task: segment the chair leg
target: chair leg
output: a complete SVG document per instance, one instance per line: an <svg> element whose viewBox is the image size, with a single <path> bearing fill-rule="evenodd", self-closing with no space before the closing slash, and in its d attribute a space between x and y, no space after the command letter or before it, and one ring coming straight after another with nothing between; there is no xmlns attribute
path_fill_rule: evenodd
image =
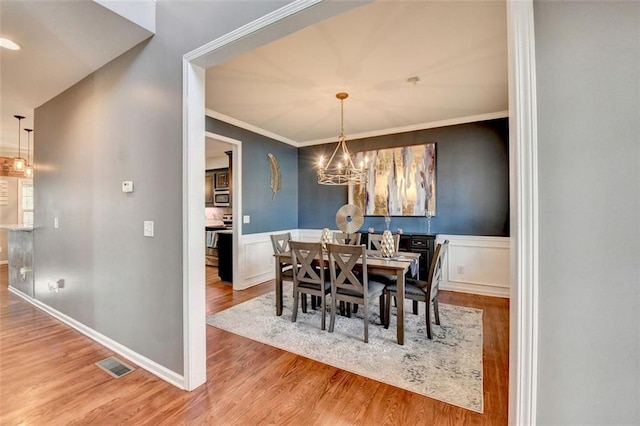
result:
<svg viewBox="0 0 640 426"><path fill-rule="evenodd" d="M321 309L321 316L322 314L321 321L321 330L325 330L326 328L326 294L324 294L320 297Z"/></svg>
<svg viewBox="0 0 640 426"><path fill-rule="evenodd" d="M317 301L316 296L312 295L311 298L311 306L314 311L317 307Z"/></svg>
<svg viewBox="0 0 640 426"><path fill-rule="evenodd" d="M356 314L358 310L358 304L353 304L353 313Z"/></svg>
<svg viewBox="0 0 640 426"><path fill-rule="evenodd" d="M426 319L426 327L427 335L428 339L432 340L432 334L430 308L430 304L427 298L426 305L426 311L425 315Z"/></svg>
<svg viewBox="0 0 640 426"><path fill-rule="evenodd" d="M385 319L385 293L382 293L379 298L379 305L380 317L381 325L385 325L386 324Z"/></svg>
<svg viewBox="0 0 640 426"><path fill-rule="evenodd" d="M303 313L307 313L307 296L304 292L302 295L302 311Z"/></svg>
<svg viewBox="0 0 640 426"><path fill-rule="evenodd" d="M439 308L438 301L436 297L435 299L433 299L434 310L435 322L438 325L440 325Z"/></svg>
<svg viewBox="0 0 640 426"><path fill-rule="evenodd" d="M364 342L368 344L368 323L369 325L368 318L368 300L367 302L365 299L363 308L364 320Z"/></svg>
<svg viewBox="0 0 640 426"><path fill-rule="evenodd" d="M349 319L351 316L351 303L349 302L350 303L346 303L346 315Z"/></svg>
<svg viewBox="0 0 640 426"><path fill-rule="evenodd" d="M334 330L335 319L336 311L338 308L338 304L336 300L335 299L335 294L332 293L332 299L331 303L332 303L331 309L330 318L329 332L333 332Z"/></svg>
<svg viewBox="0 0 640 426"><path fill-rule="evenodd" d="M345 302L344 301L340 301L339 303L340 313L341 316L345 316L346 314L345 306Z"/></svg>
<svg viewBox="0 0 640 426"><path fill-rule="evenodd" d="M385 299L385 316L384 314L385 320L384 325L385 329L389 329L390 319L390 315L391 301L392 295L391 293L387 293L387 297Z"/></svg>
<svg viewBox="0 0 640 426"><path fill-rule="evenodd" d="M294 288L294 299L292 317L292 322L296 322L297 318L298 306L299 297L299 293L296 288L295 290Z"/></svg>
<svg viewBox="0 0 640 426"><path fill-rule="evenodd" d="M413 313L414 315L418 315L418 302L415 300L413 300Z"/></svg>

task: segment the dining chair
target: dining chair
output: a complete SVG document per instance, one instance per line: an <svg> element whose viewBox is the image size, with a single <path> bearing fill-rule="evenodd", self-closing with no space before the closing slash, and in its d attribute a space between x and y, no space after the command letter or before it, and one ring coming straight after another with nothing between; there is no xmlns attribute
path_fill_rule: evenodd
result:
<svg viewBox="0 0 640 426"><path fill-rule="evenodd" d="M338 302L354 303L363 305L364 327L364 342L368 344L368 326L369 322L368 309L370 301L375 298L379 298L380 314L382 319L384 312L384 284L368 279L366 258L364 245L327 244L327 250L328 254L331 285L331 312L329 332L334 332L336 312L338 308Z"/></svg>
<svg viewBox="0 0 640 426"><path fill-rule="evenodd" d="M361 239L361 233L350 233L333 232L333 242L337 244L360 245Z"/></svg>
<svg viewBox="0 0 640 426"><path fill-rule="evenodd" d="M273 253L277 254L290 251L290 243L292 239L291 233L287 232L288 233L272 234L271 233L270 237L273 249ZM283 281L293 282L293 273L291 264L282 262L284 263L280 263L281 272ZM305 313L306 311L306 305L305 307Z"/></svg>
<svg viewBox="0 0 640 426"><path fill-rule="evenodd" d="M448 249L449 239L444 242L436 246L426 281L418 280L407 278L405 288L405 298L409 299L415 302L425 302L426 308L426 323L427 337L432 340L432 331L430 307L433 303L434 320L436 325L440 325L439 309L438 304L438 296L439 284L442 279L442 269L445 255ZM397 296L397 283L385 286L385 328L389 328L390 316L390 298Z"/></svg>
<svg viewBox="0 0 640 426"><path fill-rule="evenodd" d="M292 315L292 322L296 322L297 317L299 296L302 292L304 298L308 294L319 298L322 318L321 321L321 329L326 330L326 295L331 292L331 282L325 274L322 243L318 242L312 242L290 241L293 270L293 289L294 303Z"/></svg>
<svg viewBox="0 0 640 426"><path fill-rule="evenodd" d="M367 249L370 250L380 251L381 249L382 238L382 234L376 234L370 233L372 234L368 234ZM400 234L392 234L393 238L395 250L393 251L398 252L399 250Z"/></svg>

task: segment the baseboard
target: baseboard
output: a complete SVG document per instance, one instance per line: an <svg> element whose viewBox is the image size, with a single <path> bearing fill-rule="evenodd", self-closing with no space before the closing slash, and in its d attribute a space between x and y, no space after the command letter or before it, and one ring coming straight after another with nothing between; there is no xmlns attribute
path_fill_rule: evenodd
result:
<svg viewBox="0 0 640 426"><path fill-rule="evenodd" d="M8 264L8 260L2 260L1 262L0 260L0 265L3 265Z"/></svg>
<svg viewBox="0 0 640 426"><path fill-rule="evenodd" d="M487 296L505 298L509 298L510 296L509 288L499 287L487 285L456 282L441 282L438 289L442 290Z"/></svg>
<svg viewBox="0 0 640 426"><path fill-rule="evenodd" d="M37 300L10 286L7 289L12 293L29 303L98 343L130 361L161 379L181 389L185 389L183 376L176 373L148 358L128 348L106 336L90 328L76 320Z"/></svg>

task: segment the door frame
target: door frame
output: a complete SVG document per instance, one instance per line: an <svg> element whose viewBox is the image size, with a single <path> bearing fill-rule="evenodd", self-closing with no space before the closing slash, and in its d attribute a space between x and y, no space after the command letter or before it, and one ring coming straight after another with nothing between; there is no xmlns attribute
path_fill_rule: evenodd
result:
<svg viewBox="0 0 640 426"><path fill-rule="evenodd" d="M533 0L507 0L509 83L510 212L511 228L510 297L509 424L536 424L537 358L538 270L537 255L538 250L537 121ZM263 44L366 2L334 2L327 0L297 0L190 52L183 57L183 254L184 353L184 389L193 390L206 381L206 358L204 248L202 244L204 189L204 128L205 106L204 101L205 69L223 61L232 55L243 53Z"/></svg>

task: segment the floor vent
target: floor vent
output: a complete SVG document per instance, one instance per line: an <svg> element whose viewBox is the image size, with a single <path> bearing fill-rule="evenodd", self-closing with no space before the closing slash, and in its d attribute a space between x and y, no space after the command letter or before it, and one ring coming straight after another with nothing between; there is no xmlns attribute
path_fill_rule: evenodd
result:
<svg viewBox="0 0 640 426"><path fill-rule="evenodd" d="M110 357L96 363L96 365L102 369L115 378L119 378L135 370L134 368L126 364L114 357Z"/></svg>

